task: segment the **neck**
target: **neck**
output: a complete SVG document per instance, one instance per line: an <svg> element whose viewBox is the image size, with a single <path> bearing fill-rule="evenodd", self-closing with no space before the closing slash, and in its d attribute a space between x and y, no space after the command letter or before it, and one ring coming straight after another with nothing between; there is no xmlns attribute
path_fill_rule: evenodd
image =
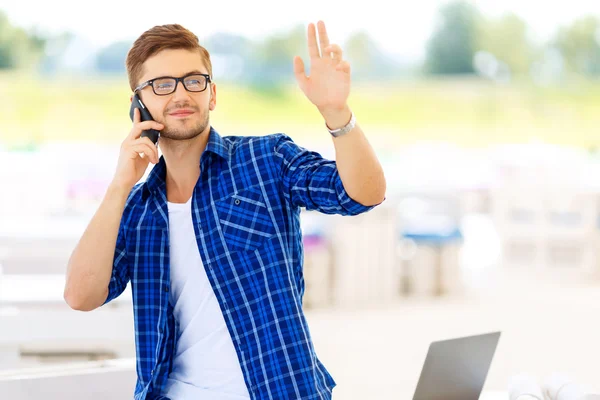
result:
<svg viewBox="0 0 600 400"><path fill-rule="evenodd" d="M199 135L192 139L188 140L174 140L161 137L159 141L159 145L166 163L166 179L167 201L175 203L184 203L192 196L194 188L200 175L200 159L206 147L211 128L207 126L207 129Z"/></svg>

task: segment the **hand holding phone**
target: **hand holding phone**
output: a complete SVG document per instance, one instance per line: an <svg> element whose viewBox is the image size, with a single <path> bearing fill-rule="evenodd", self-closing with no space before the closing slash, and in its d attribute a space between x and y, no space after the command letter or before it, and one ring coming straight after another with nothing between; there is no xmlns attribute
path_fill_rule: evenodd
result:
<svg viewBox="0 0 600 400"><path fill-rule="evenodd" d="M130 117L133 122L134 119L134 109L138 108L140 112L141 121L154 121L149 111L136 93L133 97L131 104L130 111ZM160 135L160 132L154 129L151 129L142 131L141 137L147 137L155 144L157 143Z"/></svg>
<svg viewBox="0 0 600 400"><path fill-rule="evenodd" d="M158 146L153 142L149 136L142 137L143 133L152 131L159 132L164 129L164 125L158 122L152 120L148 121L141 121L141 111L139 107L133 107L133 125L129 133L120 146L120 152L115 175L111 184L112 185L128 191L139 181L147 169L149 163L158 164L160 160Z"/></svg>

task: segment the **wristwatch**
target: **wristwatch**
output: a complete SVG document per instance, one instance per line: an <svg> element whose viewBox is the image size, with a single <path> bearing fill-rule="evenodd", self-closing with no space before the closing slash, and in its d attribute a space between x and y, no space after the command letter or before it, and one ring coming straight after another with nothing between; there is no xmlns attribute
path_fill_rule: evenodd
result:
<svg viewBox="0 0 600 400"><path fill-rule="evenodd" d="M333 130L329 129L329 128L326 123L326 125L327 129L332 136L334 137L338 137L343 135L347 133L352 130L355 126L356 125L356 121L354 113L352 111L350 121L344 127Z"/></svg>

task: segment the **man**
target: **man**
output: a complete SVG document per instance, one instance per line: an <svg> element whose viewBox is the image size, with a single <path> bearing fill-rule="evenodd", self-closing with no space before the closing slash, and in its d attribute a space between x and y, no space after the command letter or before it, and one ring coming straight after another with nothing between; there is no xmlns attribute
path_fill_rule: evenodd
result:
<svg viewBox="0 0 600 400"><path fill-rule="evenodd" d="M303 312L302 242L299 219L301 207L331 214L352 215L367 211L385 199L385 181L380 164L347 104L350 88L350 65L343 59L340 47L329 42L323 21L318 23L320 51L314 24L307 28L312 75L306 77L302 59L294 58L294 69L300 88L323 115L325 128L332 132L337 162L325 160L318 154L299 147L284 134L253 137L221 137L209 124L209 112L215 109L217 98L210 57L195 35L179 25L156 26L140 36L129 51L126 62L130 86L141 98L155 120L142 122L136 109L133 127L122 145L115 175L100 206L70 257L64 296L71 308L88 312L114 299L132 282L138 376L134 399L330 399L335 382L316 356ZM161 159L155 145L140 133L149 129L160 130ZM155 164L146 181L139 183L150 161Z"/></svg>

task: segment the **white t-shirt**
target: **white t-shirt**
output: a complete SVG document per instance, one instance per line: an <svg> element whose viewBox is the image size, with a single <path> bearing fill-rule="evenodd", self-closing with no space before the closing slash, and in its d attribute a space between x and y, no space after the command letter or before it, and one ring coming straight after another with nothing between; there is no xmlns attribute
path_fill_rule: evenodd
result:
<svg viewBox="0 0 600 400"><path fill-rule="evenodd" d="M186 399L205 400L246 400L250 398L235 349L221 310L208 278L198 250L192 218L191 198L184 204L169 202L170 270L171 281L170 300L174 308L174 316L179 324L178 339L173 362L173 369L169 376L163 394L173 400Z"/></svg>

